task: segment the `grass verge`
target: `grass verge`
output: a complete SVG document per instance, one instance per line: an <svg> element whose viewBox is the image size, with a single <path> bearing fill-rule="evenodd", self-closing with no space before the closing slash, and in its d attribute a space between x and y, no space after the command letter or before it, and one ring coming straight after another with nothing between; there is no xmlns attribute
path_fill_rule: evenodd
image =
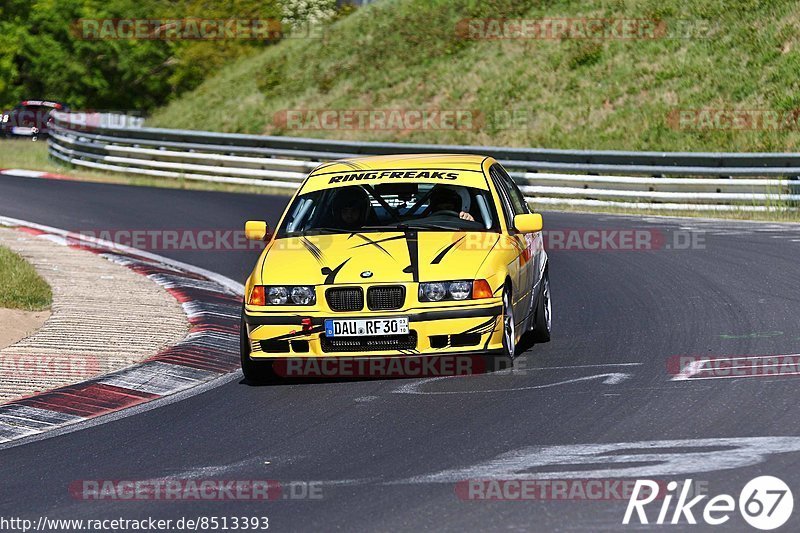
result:
<svg viewBox="0 0 800 533"><path fill-rule="evenodd" d="M800 65L800 4L791 0L706 0L698 3L681 0L484 0L386 0L366 5L328 28L323 39L289 39L223 67L197 88L155 111L148 121L149 126L363 140L556 148L676 151L794 151L800 148L798 72ZM559 20L658 21L664 31L646 38L585 37L497 38L483 22L503 19L535 21ZM474 121L422 129L401 121L387 125L359 126L358 120L321 123L314 112L321 110L465 111ZM768 110L731 121L730 115L693 114L692 110ZM286 120L287 110L311 119ZM463 30L485 27L488 32Z"/></svg>
<svg viewBox="0 0 800 533"><path fill-rule="evenodd" d="M36 272L32 266L17 254L4 247L0 246L0 308L6 308L30 311L40 311L49 308L52 303L52 292L49 286Z"/></svg>

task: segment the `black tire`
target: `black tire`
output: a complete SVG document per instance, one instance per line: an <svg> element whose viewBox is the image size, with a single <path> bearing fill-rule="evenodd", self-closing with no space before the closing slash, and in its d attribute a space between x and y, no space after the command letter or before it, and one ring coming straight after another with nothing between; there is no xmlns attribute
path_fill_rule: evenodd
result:
<svg viewBox="0 0 800 533"><path fill-rule="evenodd" d="M251 349L243 312L240 324L240 357L243 374L247 382L252 383L259 383L274 379L275 375L272 364L272 362L265 362L253 361L250 357L250 353Z"/></svg>
<svg viewBox="0 0 800 533"><path fill-rule="evenodd" d="M504 370L513 367L516 350L516 326L514 318L510 285L507 284L503 291L502 299L503 303L502 326L503 330L502 353L493 358L494 364L494 370Z"/></svg>
<svg viewBox="0 0 800 533"><path fill-rule="evenodd" d="M531 331L531 338L534 343L542 343L549 342L551 338L552 316L552 306L550 293L549 270L550 269L546 268L540 285L540 289L537 300L533 327Z"/></svg>

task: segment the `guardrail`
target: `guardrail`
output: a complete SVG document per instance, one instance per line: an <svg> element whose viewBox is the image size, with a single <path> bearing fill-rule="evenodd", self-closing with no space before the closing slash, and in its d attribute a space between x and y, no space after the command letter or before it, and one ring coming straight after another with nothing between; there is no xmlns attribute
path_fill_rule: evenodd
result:
<svg viewBox="0 0 800 533"><path fill-rule="evenodd" d="M105 125L90 127L77 123L66 113L55 113L48 142L50 156L77 166L141 175L294 189L311 170L324 161L366 155L414 153L453 153L490 155L503 162L531 203L545 205L620 206L641 209L758 211L796 209L800 202L800 153L688 153L554 150L493 147L337 141L305 138L247 135L171 129L113 127Z"/></svg>

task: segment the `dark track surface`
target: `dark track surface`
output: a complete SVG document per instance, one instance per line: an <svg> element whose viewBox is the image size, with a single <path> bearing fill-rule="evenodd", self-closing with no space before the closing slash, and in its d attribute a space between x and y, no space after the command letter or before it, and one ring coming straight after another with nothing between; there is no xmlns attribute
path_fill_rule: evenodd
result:
<svg viewBox="0 0 800 533"><path fill-rule="evenodd" d="M646 440L787 436L800 436L797 377L670 381L666 359L681 354L718 355L792 354L800 351L800 241L798 230L755 231L759 225L685 223L704 231L704 249L639 251L550 251L554 305L554 338L549 344L533 346L519 361L529 372L446 379L422 385L421 390L460 394L416 395L395 393L413 380L383 380L252 387L237 381L168 406L84 430L0 451L0 516L67 518L170 518L206 516L269 516L272 530L579 530L620 529L626 502L508 502L460 501L451 482L395 482L484 462L504 453L531 446L628 442ZM1 177L0 214L72 230L127 229L239 229L248 217L276 221L287 198ZM81 479L149 479L162 477L323 481L323 499L310 501L240 502L85 502L70 497L68 484ZM678 475L708 482L712 494L738 494L745 482L759 474L780 476L800 496L800 452L773 454L753 466ZM669 234L685 222L648 222L625 217L552 213L545 216L546 229L652 229ZM256 256L254 252L157 252L243 281ZM613 385L598 378L540 388L527 388L608 373L628 373L627 379ZM725 528L746 529L743 519L735 513ZM798 529L798 508L785 528ZM719 460L729 456L727 449L715 449ZM737 234L712 234L735 226ZM111 305L108 312L125 314Z"/></svg>

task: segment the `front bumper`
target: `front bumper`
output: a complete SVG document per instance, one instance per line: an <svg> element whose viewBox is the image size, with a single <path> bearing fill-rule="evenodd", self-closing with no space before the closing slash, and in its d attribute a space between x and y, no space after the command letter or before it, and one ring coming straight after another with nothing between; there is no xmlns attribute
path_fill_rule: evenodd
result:
<svg viewBox="0 0 800 533"><path fill-rule="evenodd" d="M251 350L250 355L251 360L268 360L292 358L339 357L357 358L362 357L389 358L415 356L432 356L470 352L482 353L502 350L502 302L493 298L467 305L415 308L392 311L348 313L344 312L266 312L245 307L244 318ZM356 337L329 339L324 334L324 319L358 319L402 316L409 318L409 335L386 337Z"/></svg>

